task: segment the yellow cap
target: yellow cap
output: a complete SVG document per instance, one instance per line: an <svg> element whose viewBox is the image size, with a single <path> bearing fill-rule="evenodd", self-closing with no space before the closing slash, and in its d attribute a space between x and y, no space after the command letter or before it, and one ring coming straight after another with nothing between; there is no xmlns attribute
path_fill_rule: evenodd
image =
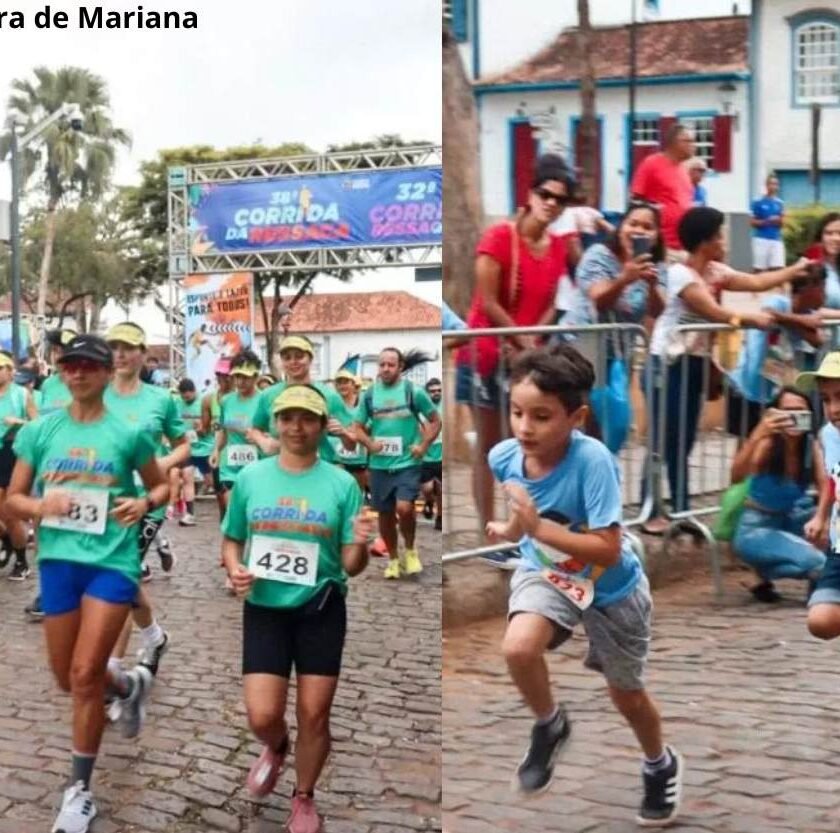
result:
<svg viewBox="0 0 840 833"><path fill-rule="evenodd" d="M260 372L259 366L251 364L245 364L231 369L230 375L236 375L252 377L257 376Z"/></svg>
<svg viewBox="0 0 840 833"><path fill-rule="evenodd" d="M142 347L146 345L146 339L145 332L139 326L129 322L125 322L114 326L108 330L105 336L105 340L110 343L119 342L127 344L131 346Z"/></svg>
<svg viewBox="0 0 840 833"><path fill-rule="evenodd" d="M15 366L12 358L0 352L0 367L8 367L14 369Z"/></svg>
<svg viewBox="0 0 840 833"><path fill-rule="evenodd" d="M274 400L272 404L272 413L276 414L284 410L299 409L308 411L319 416L325 416L327 412L327 406L325 398L315 389L306 385L292 385L285 388Z"/></svg>
<svg viewBox="0 0 840 833"><path fill-rule="evenodd" d="M809 392L814 389L816 381L820 379L840 379L840 351L827 353L816 372L805 372L798 375L795 382L795 386L804 392Z"/></svg>
<svg viewBox="0 0 840 833"><path fill-rule="evenodd" d="M280 354L287 349L297 349L309 354L314 357L314 350L310 341L304 337L291 335L284 338L281 343L279 349Z"/></svg>
<svg viewBox="0 0 840 833"><path fill-rule="evenodd" d="M346 369L341 369L336 372L335 377L336 380L341 379L346 379L352 381L357 385L361 384L360 383L359 378L354 374L350 371Z"/></svg>

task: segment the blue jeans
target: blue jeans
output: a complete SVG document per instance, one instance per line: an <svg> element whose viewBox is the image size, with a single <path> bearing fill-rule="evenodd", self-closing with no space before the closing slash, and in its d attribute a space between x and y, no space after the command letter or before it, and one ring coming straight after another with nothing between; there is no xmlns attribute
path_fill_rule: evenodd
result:
<svg viewBox="0 0 840 833"><path fill-rule="evenodd" d="M803 525L813 511L813 503L811 512L807 514L795 510L788 514L772 514L746 507L741 516L732 544L734 550L744 561L755 569L764 580L787 578L808 578L822 570L826 562L826 555L806 541L803 536Z"/></svg>
<svg viewBox="0 0 840 833"><path fill-rule="evenodd" d="M689 508L688 459L695 442L703 398L703 357L691 356L669 364L658 356L650 356L650 377L647 368L641 379L642 389L652 402L648 430L652 433L653 449L658 449L660 425L664 410L664 462L666 466L673 512L682 512ZM685 424L680 432L681 397L686 397ZM667 392L663 397L661 383L663 374L667 374ZM646 495L647 477L645 472L642 486L643 502ZM653 385L653 392L647 391L648 377Z"/></svg>

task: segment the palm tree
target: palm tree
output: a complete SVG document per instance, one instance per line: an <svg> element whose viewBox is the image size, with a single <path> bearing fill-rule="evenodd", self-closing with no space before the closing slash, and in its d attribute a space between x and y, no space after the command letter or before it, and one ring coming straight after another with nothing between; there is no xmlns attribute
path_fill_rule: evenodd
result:
<svg viewBox="0 0 840 833"><path fill-rule="evenodd" d="M578 36L577 41L580 55L581 77L581 118L578 129L579 135L576 151L577 165L581 170L581 178L584 189L590 197L598 197L595 186L596 182L597 124L595 113L595 83L592 53L592 33L588 0L578 0Z"/></svg>
<svg viewBox="0 0 840 833"><path fill-rule="evenodd" d="M80 132L69 130L59 122L47 129L40 140L27 148L22 155L22 181L24 185L37 175L42 182L46 199L46 220L44 248L39 278L36 312L41 316L45 312L56 227L56 211L61 203L72 195L80 199L98 199L108 187L113 170L118 146L130 146L130 134L111 123L110 101L105 80L87 70L75 67L64 67L54 71L42 66L33 70L34 79L17 79L12 82L12 91L7 104L6 133L0 137L0 158L5 158L11 147L11 128L16 125L19 132L29 130L66 103L78 104L83 114L83 126Z"/></svg>

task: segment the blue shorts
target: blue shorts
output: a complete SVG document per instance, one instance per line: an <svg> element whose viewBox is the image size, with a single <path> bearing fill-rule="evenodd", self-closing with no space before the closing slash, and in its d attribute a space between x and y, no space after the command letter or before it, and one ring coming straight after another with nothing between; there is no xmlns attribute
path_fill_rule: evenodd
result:
<svg viewBox="0 0 840 833"><path fill-rule="evenodd" d="M816 583L815 588L808 600L808 608L818 604L840 604L840 554L829 552L827 556L827 560L822 572Z"/></svg>
<svg viewBox="0 0 840 833"><path fill-rule="evenodd" d="M60 615L80 609L82 597L86 595L113 604L131 604L136 598L139 586L119 571L69 561L47 559L39 561L41 597L41 606L45 615Z"/></svg>
<svg viewBox="0 0 840 833"><path fill-rule="evenodd" d="M422 466L417 465L394 471L369 469L370 489L373 508L379 512L393 512L398 501L413 503L419 494L421 487L421 476Z"/></svg>
<svg viewBox="0 0 840 833"><path fill-rule="evenodd" d="M487 409L499 410L503 408L504 391L500 387L499 379L495 374L485 377L473 372L469 365L462 364L457 366L456 373L456 402Z"/></svg>

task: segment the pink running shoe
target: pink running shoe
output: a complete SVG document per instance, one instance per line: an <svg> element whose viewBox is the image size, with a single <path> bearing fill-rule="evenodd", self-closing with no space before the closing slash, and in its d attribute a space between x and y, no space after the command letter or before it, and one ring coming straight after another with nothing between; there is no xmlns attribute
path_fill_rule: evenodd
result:
<svg viewBox="0 0 840 833"><path fill-rule="evenodd" d="M267 796L273 791L283 767L288 749L288 736L284 741L280 751L275 752L265 745L262 752L252 767L246 780L246 786L250 795L256 798L262 798Z"/></svg>
<svg viewBox="0 0 840 833"><path fill-rule="evenodd" d="M323 822L316 809L313 796L303 794L294 794L292 799L291 806L291 813L285 829L289 833L323 833Z"/></svg>

